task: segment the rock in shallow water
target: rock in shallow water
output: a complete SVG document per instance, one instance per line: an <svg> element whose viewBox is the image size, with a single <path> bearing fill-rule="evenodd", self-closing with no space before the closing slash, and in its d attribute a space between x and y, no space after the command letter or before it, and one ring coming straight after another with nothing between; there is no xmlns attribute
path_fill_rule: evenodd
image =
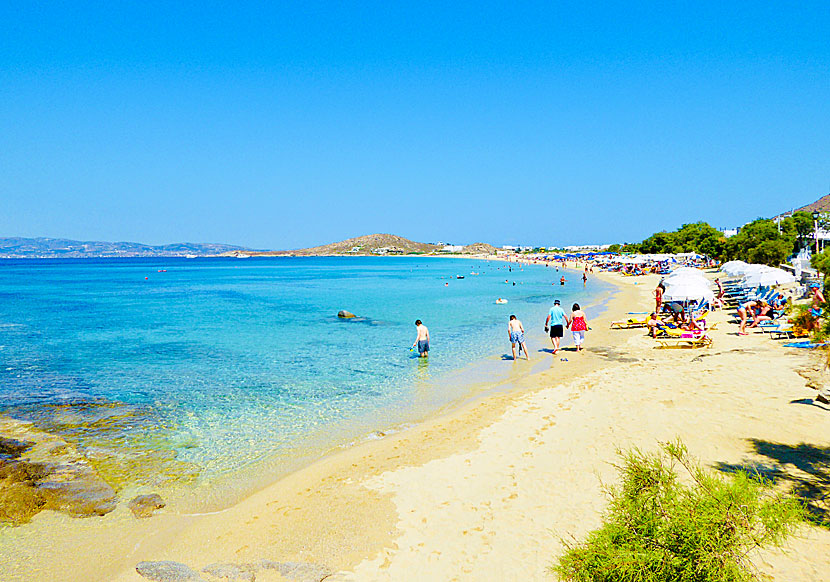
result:
<svg viewBox="0 0 830 582"><path fill-rule="evenodd" d="M172 561L158 561L156 562L141 562L136 565L136 571L143 577L156 582L177 582L204 581L199 574L184 564Z"/></svg>
<svg viewBox="0 0 830 582"><path fill-rule="evenodd" d="M150 494L148 495L140 495L132 499L128 505L135 517L140 518L148 518L152 516L154 511L162 508L166 506L166 504L158 494Z"/></svg>
<svg viewBox="0 0 830 582"><path fill-rule="evenodd" d="M264 569L276 569L283 577L302 582L320 582L329 576L333 573L330 569L323 565L319 564L303 562L279 562L263 561L260 566Z"/></svg>
<svg viewBox="0 0 830 582"><path fill-rule="evenodd" d="M75 448L59 437L35 428L31 423L0 417L0 512L0 522L25 523L41 510L48 509L66 512L73 516L80 517L107 514L116 507L116 492L101 478L90 464Z"/></svg>
<svg viewBox="0 0 830 582"><path fill-rule="evenodd" d="M345 310L342 310L338 312L337 316L340 318L344 318L348 319L352 318L356 318L355 314Z"/></svg>
<svg viewBox="0 0 830 582"><path fill-rule="evenodd" d="M226 564L221 563L209 565L202 569L202 572L208 574L213 579L231 582L255 582L256 578L254 573L256 566L248 564Z"/></svg>

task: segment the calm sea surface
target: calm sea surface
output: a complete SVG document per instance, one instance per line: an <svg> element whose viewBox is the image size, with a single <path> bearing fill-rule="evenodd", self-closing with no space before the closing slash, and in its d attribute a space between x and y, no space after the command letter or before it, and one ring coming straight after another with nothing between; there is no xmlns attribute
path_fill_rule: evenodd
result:
<svg viewBox="0 0 830 582"><path fill-rule="evenodd" d="M61 435L81 448L107 478L123 486L129 483L163 485L182 480L199 481L293 452L310 442L331 446L357 427L381 429L407 418L410 411L435 409L462 395L451 388L453 372L483 359L508 368L499 356L510 352L505 330L508 314L515 313L533 334L532 354L540 347L543 320L554 296L568 308L571 302L593 303L609 288L592 279L585 290L574 271L567 286L551 285L561 275L553 267L529 266L510 272L506 263L469 259L353 258L150 259L0 261L0 413L34 422L38 427ZM419 361L409 349L415 337L414 319L421 318L432 332L430 361ZM364 319L340 321L335 314L345 308ZM494 304L498 296L510 300L508 305Z"/></svg>

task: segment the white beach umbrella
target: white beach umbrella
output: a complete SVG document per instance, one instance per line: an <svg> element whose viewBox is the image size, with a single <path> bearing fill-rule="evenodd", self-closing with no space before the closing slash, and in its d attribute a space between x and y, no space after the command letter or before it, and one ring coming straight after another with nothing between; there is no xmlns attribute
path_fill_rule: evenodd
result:
<svg viewBox="0 0 830 582"><path fill-rule="evenodd" d="M674 282L685 281L699 281L706 285L709 284L708 280L702 272L696 269L681 270L682 268L674 271L663 279L664 284L670 284Z"/></svg>
<svg viewBox="0 0 830 582"><path fill-rule="evenodd" d="M733 276L743 272L743 269L749 265L744 261L728 261L721 265L720 270L727 274Z"/></svg>
<svg viewBox="0 0 830 582"><path fill-rule="evenodd" d="M714 300L714 293L707 283L696 279L684 279L673 282L667 282L665 291L663 294L664 301Z"/></svg>
<svg viewBox="0 0 830 582"><path fill-rule="evenodd" d="M794 275L781 269L768 267L767 269L753 271L746 275L744 280L745 285L754 287L761 286L769 286L795 282Z"/></svg>

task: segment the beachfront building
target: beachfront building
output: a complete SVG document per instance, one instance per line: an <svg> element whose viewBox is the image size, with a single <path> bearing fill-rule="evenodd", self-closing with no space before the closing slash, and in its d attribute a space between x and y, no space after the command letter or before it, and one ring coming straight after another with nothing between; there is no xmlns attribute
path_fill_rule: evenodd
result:
<svg viewBox="0 0 830 582"><path fill-rule="evenodd" d="M463 251L463 245L457 245L447 244L442 247L440 252L445 253L459 253Z"/></svg>
<svg viewBox="0 0 830 582"><path fill-rule="evenodd" d="M608 244L602 245L585 245L567 246L563 249L568 252L578 252L605 251L612 245Z"/></svg>

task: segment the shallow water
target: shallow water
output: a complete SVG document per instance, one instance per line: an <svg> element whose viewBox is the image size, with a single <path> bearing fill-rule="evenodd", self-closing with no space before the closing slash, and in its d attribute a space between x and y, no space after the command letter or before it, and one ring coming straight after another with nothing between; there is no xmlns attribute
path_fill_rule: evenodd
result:
<svg viewBox="0 0 830 582"><path fill-rule="evenodd" d="M460 396L452 372L477 361L508 352L506 317L513 312L538 336L554 295L567 307L575 300L589 304L609 288L593 279L585 290L574 271L568 286L551 285L561 274L552 267L517 266L480 260L403 257L294 258L278 257L243 259L139 259L0 261L0 413L25 419L76 444L112 485L123 488L131 483L163 485L178 481L201 482L271 459L289 458L313 441L317 449L340 444L351 430L378 428L406 419L411 411L435 409ZM432 352L427 363L410 352L418 317L430 328ZM336 315L342 308L359 315L360 320L339 320ZM508 305L496 305L498 296L510 300Z"/></svg>

